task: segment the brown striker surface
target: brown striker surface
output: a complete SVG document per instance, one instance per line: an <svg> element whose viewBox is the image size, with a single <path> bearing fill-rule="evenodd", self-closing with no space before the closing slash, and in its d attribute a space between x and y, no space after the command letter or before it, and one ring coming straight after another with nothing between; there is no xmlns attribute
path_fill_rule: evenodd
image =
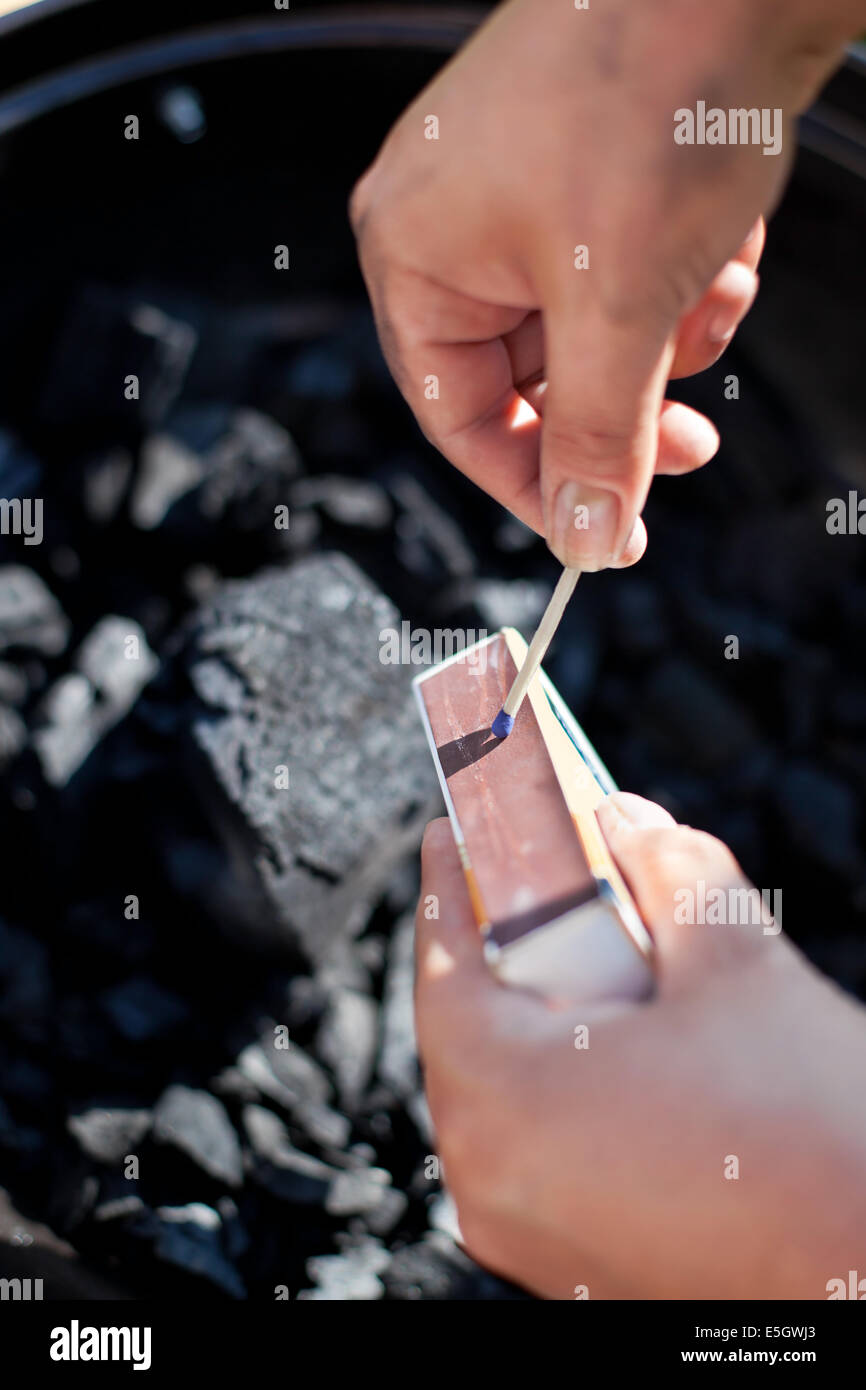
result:
<svg viewBox="0 0 866 1390"><path fill-rule="evenodd" d="M432 674L420 685L440 760L486 914L498 944L503 944L595 895L596 888L528 697L523 703L508 739L498 741L489 729L517 672L504 638L499 634L484 650L485 662L457 661Z"/></svg>

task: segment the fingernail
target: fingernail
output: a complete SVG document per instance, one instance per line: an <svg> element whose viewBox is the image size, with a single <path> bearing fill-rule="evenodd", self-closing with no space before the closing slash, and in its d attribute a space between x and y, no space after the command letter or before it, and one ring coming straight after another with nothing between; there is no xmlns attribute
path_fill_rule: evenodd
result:
<svg viewBox="0 0 866 1390"><path fill-rule="evenodd" d="M639 828L647 823L647 819L642 801L635 802L619 799L614 793L614 799L609 798L604 804L626 828ZM653 818L649 817L650 823Z"/></svg>
<svg viewBox="0 0 866 1390"><path fill-rule="evenodd" d="M631 828L631 823L623 816L614 802L609 797L596 806L596 817L605 836L613 834L619 830L627 830Z"/></svg>
<svg viewBox="0 0 866 1390"><path fill-rule="evenodd" d="M592 493L582 489L577 482L570 480L561 485L555 497L552 548L562 563L589 571L605 569L612 559L619 518L619 501L611 493Z"/></svg>
<svg viewBox="0 0 866 1390"><path fill-rule="evenodd" d="M623 568L628 567L624 559L629 547L639 528L639 522L636 520L625 544L611 562L611 568Z"/></svg>
<svg viewBox="0 0 866 1390"><path fill-rule="evenodd" d="M728 312L723 312L711 321L708 330L709 341L715 344L724 344L732 338L738 325L739 316L733 316Z"/></svg>
<svg viewBox="0 0 866 1390"><path fill-rule="evenodd" d="M597 814L607 822L610 829L655 828L669 828L675 824L669 812L658 804L632 793L613 792L599 806Z"/></svg>

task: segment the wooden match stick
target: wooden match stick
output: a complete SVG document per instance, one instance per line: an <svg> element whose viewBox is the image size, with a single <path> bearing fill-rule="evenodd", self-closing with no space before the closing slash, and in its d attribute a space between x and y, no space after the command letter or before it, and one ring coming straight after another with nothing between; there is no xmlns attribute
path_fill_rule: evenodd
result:
<svg viewBox="0 0 866 1390"><path fill-rule="evenodd" d="M533 678L536 674L559 624L566 606L575 588L581 573L580 569L565 567L521 666L502 707L490 728L497 738L504 739L512 731L515 718Z"/></svg>

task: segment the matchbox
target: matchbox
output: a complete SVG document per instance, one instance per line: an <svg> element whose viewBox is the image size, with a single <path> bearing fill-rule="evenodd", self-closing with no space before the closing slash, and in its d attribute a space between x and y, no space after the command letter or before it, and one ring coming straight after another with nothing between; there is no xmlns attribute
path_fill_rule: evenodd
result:
<svg viewBox="0 0 866 1390"><path fill-rule="evenodd" d="M413 684L434 759L488 963L501 981L576 1002L643 998L652 990L652 942L598 826L594 809L615 784L584 733L543 671L535 675L510 735L499 741L490 727L528 650L517 630L506 628L416 676Z"/></svg>

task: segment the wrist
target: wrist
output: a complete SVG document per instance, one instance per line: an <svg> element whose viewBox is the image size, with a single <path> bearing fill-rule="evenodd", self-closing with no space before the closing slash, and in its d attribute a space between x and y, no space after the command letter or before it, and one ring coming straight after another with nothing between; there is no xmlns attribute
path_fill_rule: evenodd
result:
<svg viewBox="0 0 866 1390"><path fill-rule="evenodd" d="M822 0L817 7L812 0L722 0L718 20L721 36L726 36L746 71L755 71L759 82L766 85L766 101L782 107L788 117L795 116L813 101L822 86L843 60L845 47L866 25L866 0Z"/></svg>

